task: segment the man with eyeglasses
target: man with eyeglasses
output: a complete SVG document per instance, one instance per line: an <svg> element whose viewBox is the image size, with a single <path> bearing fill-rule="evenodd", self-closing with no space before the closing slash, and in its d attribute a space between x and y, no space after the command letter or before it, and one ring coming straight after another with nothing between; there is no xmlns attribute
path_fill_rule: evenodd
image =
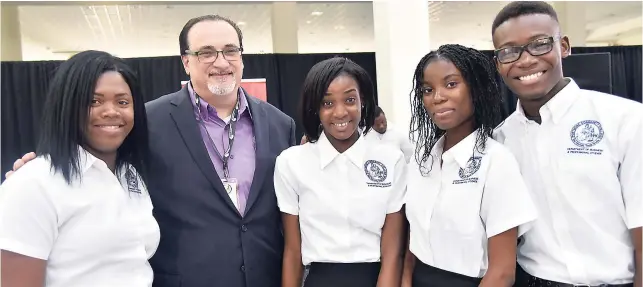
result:
<svg viewBox="0 0 643 287"><path fill-rule="evenodd" d="M516 110L497 130L495 137L506 145L515 155L539 212L539 217L531 230L524 235L518 249L516 285L520 287L561 286L641 286L641 227L643 223L642 168L643 156L643 106L633 101L603 93L580 89L573 79L562 77L562 59L571 53L568 37L562 36L556 13L547 2L511 2L499 12L492 25L492 34L498 71L507 85L519 99Z"/></svg>
<svg viewBox="0 0 643 287"><path fill-rule="evenodd" d="M189 20L178 35L181 57L185 71L190 77L190 82L181 90L148 103L148 119L151 136L152 170L149 190L154 206L155 216L161 228L161 242L155 255L150 261L155 273L154 287L210 287L214 286L237 287L276 287L281 285L281 264L283 249L282 227L273 184L274 160L281 151L296 144L294 121L276 108L247 94L240 87L243 70L243 41L241 29L232 20L216 15L208 15Z"/></svg>

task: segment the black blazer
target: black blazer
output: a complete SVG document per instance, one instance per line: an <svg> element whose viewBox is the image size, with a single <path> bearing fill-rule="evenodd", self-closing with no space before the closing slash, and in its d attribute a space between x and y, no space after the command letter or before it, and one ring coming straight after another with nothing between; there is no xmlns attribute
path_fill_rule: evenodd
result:
<svg viewBox="0 0 643 287"><path fill-rule="evenodd" d="M245 216L241 216L227 194L209 157L200 132L186 85L182 90L159 98L146 104L150 137L151 167L148 189L154 206L154 215L160 227L161 237L158 249L150 262L154 272L154 287L277 287L281 285L281 270L284 241L280 213L277 204L273 181L275 158L285 149L296 144L294 120L274 107L251 96L246 96L249 108L252 114L256 144L256 165L254 177L250 190Z"/></svg>

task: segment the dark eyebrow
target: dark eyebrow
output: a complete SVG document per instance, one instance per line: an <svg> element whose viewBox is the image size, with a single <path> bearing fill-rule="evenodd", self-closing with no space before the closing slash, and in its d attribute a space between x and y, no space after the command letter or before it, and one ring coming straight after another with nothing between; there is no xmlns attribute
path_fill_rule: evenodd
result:
<svg viewBox="0 0 643 287"><path fill-rule="evenodd" d="M443 79L445 80L450 78L455 77L461 78L462 77L461 75L456 73L451 73L453 74L450 74L444 77Z"/></svg>
<svg viewBox="0 0 643 287"><path fill-rule="evenodd" d="M550 37L550 35L542 33L541 34L537 34L528 38L528 42L531 42L535 40L545 38ZM499 49L508 48L506 47L523 46L521 45L517 45L515 42L511 41L506 43L505 42L502 46L501 44Z"/></svg>
<svg viewBox="0 0 643 287"><path fill-rule="evenodd" d="M216 48L210 45L205 45L207 46L203 46L198 49L200 51L205 49L210 50L216 50ZM224 44L224 49L227 48L240 48L237 45L233 44L226 44L225 46Z"/></svg>
<svg viewBox="0 0 643 287"><path fill-rule="evenodd" d="M123 97L130 96L130 94L126 93L119 93L114 96L119 97ZM94 93L95 96L104 97L104 95L100 93Z"/></svg>
<svg viewBox="0 0 643 287"><path fill-rule="evenodd" d="M212 46L207 45L205 46L200 47L196 50L198 51L206 49L208 50L212 50L216 49Z"/></svg>
<svg viewBox="0 0 643 287"><path fill-rule="evenodd" d="M352 92L357 92L357 89L355 88L351 88L343 92L343 94L348 94ZM331 93L327 92L324 95L325 97L331 95Z"/></svg>

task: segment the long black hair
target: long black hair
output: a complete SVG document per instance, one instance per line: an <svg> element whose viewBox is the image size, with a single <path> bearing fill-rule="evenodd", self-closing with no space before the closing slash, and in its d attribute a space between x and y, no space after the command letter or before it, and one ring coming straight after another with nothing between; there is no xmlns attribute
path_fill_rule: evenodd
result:
<svg viewBox="0 0 643 287"><path fill-rule="evenodd" d="M475 149L482 154L486 146L486 140L492 136L494 128L503 121L503 100L496 77L496 72L494 68L494 64L489 57L477 50L454 44L440 46L437 51L433 51L423 57L418 64L414 73L413 84L413 90L411 94L412 116L410 127L410 135L412 140L417 142L415 156L416 162L421 166L426 162L433 147L445 131L438 128L436 124L432 121L423 104L422 82L424 77L424 71L430 62L437 60L446 60L454 64L463 76L469 88L473 108L474 130L480 129L476 139Z"/></svg>
<svg viewBox="0 0 643 287"><path fill-rule="evenodd" d="M122 168L128 163L134 166L142 180L147 186L148 140L148 133L146 117L145 102L136 76L132 69L121 59L104 52L91 50L79 53L62 63L58 68L48 88L47 98L43 112L36 152L39 155L48 157L54 171L62 173L67 183L71 183L73 178L80 177L82 172L80 162L79 146L84 147L88 144L85 137L90 108L97 82L100 76L106 72L114 71L119 73L128 85L132 93L134 113L134 126L117 151L116 170Z"/></svg>
<svg viewBox="0 0 643 287"><path fill-rule="evenodd" d="M363 68L349 59L341 57L335 57L320 62L314 65L306 76L303 85L299 111L303 123L305 135L309 142L313 143L318 140L322 132L321 121L319 115L321 104L331 82L339 76L346 75L353 78L358 85L362 105L361 112L361 119L359 123L359 128L363 129L364 135L372 128L375 118L375 100L373 83L368 74Z"/></svg>

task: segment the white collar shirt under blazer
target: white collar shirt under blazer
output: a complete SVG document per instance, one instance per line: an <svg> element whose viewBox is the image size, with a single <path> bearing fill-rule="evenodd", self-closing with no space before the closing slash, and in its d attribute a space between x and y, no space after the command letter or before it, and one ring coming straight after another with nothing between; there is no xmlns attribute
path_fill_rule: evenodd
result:
<svg viewBox="0 0 643 287"><path fill-rule="evenodd" d="M152 205L148 193L134 168L130 166L129 176L126 168L119 173L120 182L103 161L96 158L79 147L82 180L73 180L71 185L67 184L61 173L53 173L48 158L39 157L29 162L4 182L0 188L0 249L47 261L45 287L112 287L116 286L141 287L152 286L153 272L148 262L157 249L160 237L159 228L152 214Z"/></svg>
<svg viewBox="0 0 643 287"><path fill-rule="evenodd" d="M542 125L526 119L519 102L516 110L496 132L496 137L514 153L539 211L540 216L518 251L518 262L528 273L541 278L571 284L620 284L633 282L634 268L633 246L629 230L643 225L642 169L643 157L643 105L617 96L580 89L572 79L565 87L540 109Z"/></svg>
<svg viewBox="0 0 643 287"><path fill-rule="evenodd" d="M277 158L274 176L274 184L279 207L282 212L299 216L302 244L302 260L304 265L314 262L349 263L378 262L381 256L380 247L381 233L386 215L400 211L406 189L406 162L401 151L389 145L373 144L360 137L355 144L343 153L338 153L323 133L317 142L292 147L286 150Z"/></svg>
<svg viewBox="0 0 643 287"><path fill-rule="evenodd" d="M444 270L471 277L484 277L488 268L488 239L512 228L519 227L519 236L528 231L531 223L537 216L536 209L530 197L513 155L503 146L491 138L487 138L485 150L481 153L474 149L477 131L471 134L443 154L444 137L440 138L431 151L431 156L422 166L423 171L431 171L425 176L421 173L418 165L414 160L409 166L409 176L407 192L405 201L407 218L410 224L410 250L422 263ZM440 167L440 157L444 161Z"/></svg>

